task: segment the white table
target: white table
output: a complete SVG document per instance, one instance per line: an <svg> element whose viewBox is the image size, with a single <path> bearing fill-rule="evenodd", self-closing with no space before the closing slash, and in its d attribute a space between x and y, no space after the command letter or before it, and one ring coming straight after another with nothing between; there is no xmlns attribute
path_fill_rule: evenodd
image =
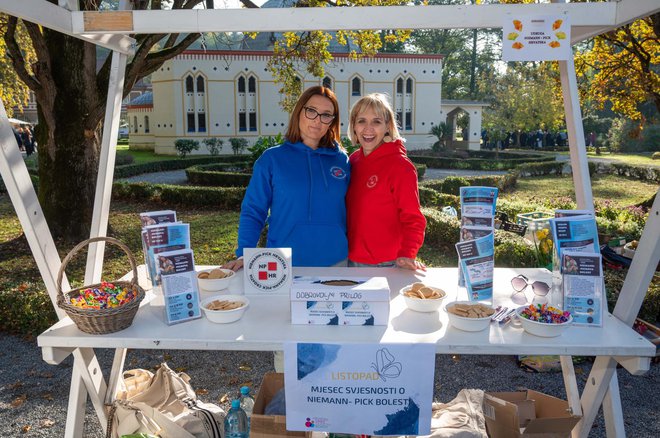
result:
<svg viewBox="0 0 660 438"><path fill-rule="evenodd" d="M510 324L502 327L493 322L488 331L473 333L464 332L449 326L446 312L420 313L408 310L398 292L404 286L418 280L442 288L449 293L444 302L466 299L465 289L457 287L457 268L434 268L422 273L393 268L385 269L363 268L295 268L294 275L351 276L386 276L391 290L390 318L388 326L323 326L291 325L289 295L250 296L250 305L242 319L234 324L215 325L204 318L172 326L165 325L162 299L149 291L131 327L117 333L102 335L90 335L80 332L69 318L61 320L38 337L44 360L53 364L59 363L75 349L80 348L89 365L97 364L92 348L111 348L117 351L107 387L100 371L92 365L88 375L82 375L87 391L95 405L101 423L105 424L104 402L110 402L123 367L126 349L168 349L280 351L284 342L400 343L430 342L436 344L436 352L443 354L545 354L560 355L569 404L576 414L581 413L580 398L570 355L613 356L635 375L648 371L651 357L656 353L654 346L615 317L607 313L602 327L570 327L558 338L544 338L533 336ZM517 269L499 268L495 270L494 304L513 308L511 278L522 273L531 280L550 281L551 273L544 269ZM242 276L238 276L228 291L242 291ZM143 265L140 269L140 281L145 287L144 271ZM84 410L84 405L70 403L70 408ZM72 397L82 390L72 387ZM531 299L533 295L531 289L526 295Z"/></svg>

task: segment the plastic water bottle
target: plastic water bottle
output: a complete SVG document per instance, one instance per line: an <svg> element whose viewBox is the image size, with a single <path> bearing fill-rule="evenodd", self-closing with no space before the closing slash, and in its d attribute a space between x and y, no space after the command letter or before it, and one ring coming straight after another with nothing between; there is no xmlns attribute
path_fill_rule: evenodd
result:
<svg viewBox="0 0 660 438"><path fill-rule="evenodd" d="M248 431L250 430L251 418L255 402L254 398L250 394L250 387L244 386L240 388L241 397L240 395L240 406L246 414L248 419Z"/></svg>
<svg viewBox="0 0 660 438"><path fill-rule="evenodd" d="M248 438L249 436L247 416L240 406L240 399L236 399L232 401L230 410L225 417L224 426L225 438Z"/></svg>

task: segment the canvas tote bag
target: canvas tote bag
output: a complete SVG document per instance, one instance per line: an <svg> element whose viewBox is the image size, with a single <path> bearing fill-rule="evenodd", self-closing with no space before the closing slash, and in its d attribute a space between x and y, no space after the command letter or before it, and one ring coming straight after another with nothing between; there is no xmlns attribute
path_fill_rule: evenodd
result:
<svg viewBox="0 0 660 438"><path fill-rule="evenodd" d="M125 371L109 417L108 437L119 438L123 435L135 433L144 433L157 434L163 438L220 438L224 437L223 424L225 413L221 408L213 404L200 402L189 382L190 378L184 373L176 373L163 363L155 374L147 370L138 369Z"/></svg>

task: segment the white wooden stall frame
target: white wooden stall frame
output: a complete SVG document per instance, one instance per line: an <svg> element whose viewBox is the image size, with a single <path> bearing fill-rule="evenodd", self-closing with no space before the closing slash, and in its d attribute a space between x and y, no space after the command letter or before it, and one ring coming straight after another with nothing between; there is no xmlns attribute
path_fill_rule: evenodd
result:
<svg viewBox="0 0 660 438"><path fill-rule="evenodd" d="M243 31L286 31L380 29L500 28L507 16L567 14L572 25L571 38L573 44L660 11L659 0L622 0L597 3L568 3L556 0L551 4L370 7L367 13L358 8L319 8L147 11L131 11L130 0L120 0L121 13L130 15L130 26L120 29L86 28L85 17L93 13L77 11L77 1L59 0L58 6L42 0L0 0L0 11L113 50L112 64L93 217L90 237L106 235L113 173L117 132L127 57L133 53L135 40L128 35L140 33L177 33ZM66 316L56 305L56 276L61 264L55 245L12 132L3 103L0 101L0 172L56 312L60 319ZM615 372L617 361L634 374L648 371L649 358L597 357L586 386L580 398L570 355L561 359L568 399L573 411L585 415L572 436L587 436L599 408L603 404L608 436L625 436L619 392ZM612 315L629 325L634 322L660 257L660 201L658 196L653 206L633 262ZM103 403L111 398L107 388L113 388L118 376L111 375L107 387L92 348L73 349L74 364L65 437L82 436L85 403L88 394L104 428L106 415ZM574 63L570 60L559 63L577 204L580 209L593 209L593 200L589 176ZM85 278L86 284L99 281L103 255L101 244L90 249ZM122 370L126 349L116 349L114 364ZM118 12L102 12L108 17ZM64 278L63 287L68 289L68 282Z"/></svg>

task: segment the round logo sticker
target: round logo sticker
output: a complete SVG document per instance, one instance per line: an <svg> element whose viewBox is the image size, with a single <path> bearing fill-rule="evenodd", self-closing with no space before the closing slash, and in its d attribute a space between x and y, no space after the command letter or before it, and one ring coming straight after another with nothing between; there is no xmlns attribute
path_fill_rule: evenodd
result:
<svg viewBox="0 0 660 438"><path fill-rule="evenodd" d="M337 179L342 179L346 178L346 172L342 168L337 166L333 166L332 168L331 166L330 172L333 177Z"/></svg>
<svg viewBox="0 0 660 438"><path fill-rule="evenodd" d="M287 280L287 260L278 253L269 251L264 251L257 254L252 258L248 260L247 267L248 280L256 288L266 292L277 291Z"/></svg>
<svg viewBox="0 0 660 438"><path fill-rule="evenodd" d="M368 179L367 183L367 187L370 188L374 188L378 182L378 178L377 175L373 175Z"/></svg>

